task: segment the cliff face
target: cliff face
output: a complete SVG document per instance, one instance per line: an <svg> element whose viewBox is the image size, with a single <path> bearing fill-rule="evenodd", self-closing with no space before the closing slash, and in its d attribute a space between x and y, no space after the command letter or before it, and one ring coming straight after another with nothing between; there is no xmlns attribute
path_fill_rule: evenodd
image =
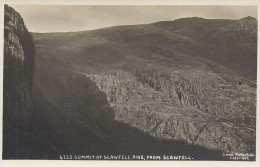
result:
<svg viewBox="0 0 260 167"><path fill-rule="evenodd" d="M33 76L34 68L34 46L31 34L28 31L20 14L10 7L5 4L4 23L4 77L3 98L4 102L3 111L3 120L4 138L3 142L4 148L3 156L10 154L15 156L19 145L23 145L22 141L19 137L21 133L25 133L29 128L31 120L33 109L32 98L31 93Z"/></svg>

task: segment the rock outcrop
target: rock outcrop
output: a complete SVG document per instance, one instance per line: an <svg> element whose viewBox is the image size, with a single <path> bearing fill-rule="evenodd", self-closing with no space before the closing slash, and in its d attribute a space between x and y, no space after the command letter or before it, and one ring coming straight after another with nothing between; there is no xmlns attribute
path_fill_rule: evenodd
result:
<svg viewBox="0 0 260 167"><path fill-rule="evenodd" d="M248 84L237 85L233 82L228 82L216 74L209 74L201 72L173 73L168 74L164 72L160 73L150 73L144 70L136 75L122 71L96 76L87 76L97 84L100 90L104 92L107 96L108 101L115 112L115 119L119 121L138 128L145 132L152 134L155 137L163 139L181 140L191 144L199 145L214 149L220 149L226 152L239 151L246 152L250 152L254 149L255 137L255 93L250 93L242 88Z"/></svg>
<svg viewBox="0 0 260 167"><path fill-rule="evenodd" d="M31 92L33 79L34 65L34 46L31 34L28 31L25 25L22 17L12 8L6 5L5 4L4 23L4 76L3 99L3 137L4 135L3 144L3 157L10 155L15 158L22 150L18 151L16 150L22 149L23 142L22 135L26 133L29 129L32 117L33 108Z"/></svg>

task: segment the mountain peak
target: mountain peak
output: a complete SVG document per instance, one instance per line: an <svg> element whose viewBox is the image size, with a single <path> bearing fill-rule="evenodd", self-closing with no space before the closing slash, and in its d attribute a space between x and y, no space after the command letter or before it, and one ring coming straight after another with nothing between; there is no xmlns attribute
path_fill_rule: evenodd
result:
<svg viewBox="0 0 260 167"><path fill-rule="evenodd" d="M249 16L242 18L237 21L239 22L241 26L246 27L247 31L249 28L250 27L252 28L250 28L251 30L249 31L252 31L256 33L257 31L257 19L253 17Z"/></svg>
<svg viewBox="0 0 260 167"><path fill-rule="evenodd" d="M251 16L248 16L241 19L253 20L255 20L257 19Z"/></svg>
<svg viewBox="0 0 260 167"><path fill-rule="evenodd" d="M251 16L249 16L245 17L238 20L244 21L257 22L257 19Z"/></svg>

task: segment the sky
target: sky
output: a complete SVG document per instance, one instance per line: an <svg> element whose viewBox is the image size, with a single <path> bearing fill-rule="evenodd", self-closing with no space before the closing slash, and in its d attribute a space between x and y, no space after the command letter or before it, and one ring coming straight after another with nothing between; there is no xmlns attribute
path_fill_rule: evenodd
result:
<svg viewBox="0 0 260 167"><path fill-rule="evenodd" d="M175 20L175 19L187 17L201 17L211 19L238 19L249 16L257 18L257 6L168 6L148 6L150 5L142 6L134 6L128 5L124 6L112 5L71 5L9 5L21 14L29 31L34 32L62 32L77 31L90 30L119 25L125 25L144 24L159 21Z"/></svg>

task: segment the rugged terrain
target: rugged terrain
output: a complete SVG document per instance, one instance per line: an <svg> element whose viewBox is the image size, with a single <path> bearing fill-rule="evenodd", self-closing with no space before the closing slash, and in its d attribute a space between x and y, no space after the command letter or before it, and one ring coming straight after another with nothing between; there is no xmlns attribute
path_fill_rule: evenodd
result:
<svg viewBox="0 0 260 167"><path fill-rule="evenodd" d="M255 153L256 117L257 19L250 17L234 20L217 19L213 20L194 17L141 25L123 26L118 26L88 31L60 33L33 33L33 44L29 34L24 42L19 34L15 37L9 36L17 31L26 29L20 16L10 8L5 9L5 51L4 106L4 129L9 129L7 123L23 135L8 137L7 130L4 130L4 147L14 152L7 153L5 158L15 158L58 159L60 154L100 154L104 155L119 154L178 155L189 155L196 159L219 159L226 160L222 153L238 152L243 153ZM9 142L18 138L22 140L22 148L10 149ZM20 114L27 114L27 117L19 116L23 130L18 129L15 111L21 111ZM15 14L20 22L9 20L8 10ZM12 108L14 102L7 98L13 98L13 101L22 100L19 104L19 108ZM12 56L21 57L31 57L12 61L7 58ZM10 77L22 75L20 81ZM32 57L35 48L35 63ZM26 66L21 67L22 62L27 62ZM24 93L16 96L17 91ZM13 29L8 28L14 23Z"/></svg>
<svg viewBox="0 0 260 167"><path fill-rule="evenodd" d="M257 24L256 18L248 17L237 20L212 20L194 17L154 23L153 24L111 27L97 30L65 33L33 34L36 50L35 95L40 89L45 99L63 111L78 112L93 115L102 115L105 119L112 118L109 114L111 109L114 111L114 119L119 122L138 129L158 139L165 139L175 141L183 141L192 145L198 145L210 149L220 150L224 152L255 152L255 146L256 86ZM101 98L96 99L95 89L102 92L109 105L104 106ZM92 82L97 88L93 89L81 84L84 79ZM69 85L62 76L74 80ZM53 71L59 71L57 76ZM87 101L81 103L82 98ZM94 106L100 108L93 109Z"/></svg>

